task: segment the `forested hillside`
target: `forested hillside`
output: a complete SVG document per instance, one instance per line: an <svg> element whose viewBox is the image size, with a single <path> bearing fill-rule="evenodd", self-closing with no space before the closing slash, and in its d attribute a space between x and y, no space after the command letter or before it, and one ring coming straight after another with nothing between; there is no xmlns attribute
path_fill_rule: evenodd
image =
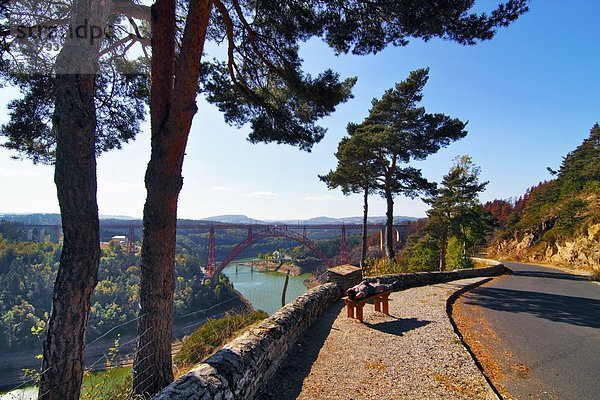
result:
<svg viewBox="0 0 600 400"><path fill-rule="evenodd" d="M548 263L576 268L591 268L600 269L600 126L596 123L582 144L565 156L559 169L555 171L549 168L555 179L541 183L529 189L525 194L515 201L497 200L485 204L484 208L496 218L497 228L489 250L493 256L513 260Z"/></svg>
<svg viewBox="0 0 600 400"><path fill-rule="evenodd" d="M38 345L50 311L52 291L60 257L61 248L58 244L25 242L18 239L23 236L17 232L12 224L0 221L0 349ZM92 298L90 320L88 327L88 338L93 339L128 321L134 321L125 325L120 329L136 331L135 319L139 311L139 254L128 254L118 242L110 242L109 246L102 253L99 270L98 284ZM236 296L231 285L225 276L221 276L214 289L208 284L200 270L200 260L194 252L187 250L185 244L180 241L176 261L176 286L174 302L174 312L176 317L196 311L232 299ZM233 307L242 305L242 301L235 300L227 303Z"/></svg>

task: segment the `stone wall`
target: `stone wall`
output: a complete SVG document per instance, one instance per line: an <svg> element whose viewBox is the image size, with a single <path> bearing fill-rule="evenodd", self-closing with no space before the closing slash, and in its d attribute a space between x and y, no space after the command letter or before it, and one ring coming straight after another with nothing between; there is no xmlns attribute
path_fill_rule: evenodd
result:
<svg viewBox="0 0 600 400"><path fill-rule="evenodd" d="M154 398L159 400L186 399L218 400L251 399L262 384L273 375L296 341L322 312L341 297L341 293L337 284L329 283L314 288L290 303L249 331L235 339L205 361L171 384Z"/></svg>
<svg viewBox="0 0 600 400"><path fill-rule="evenodd" d="M360 283L363 278L362 272L361 268L350 265L344 265L340 266L334 267L328 269L325 275L326 282L331 282L337 284L343 294L347 289Z"/></svg>
<svg viewBox="0 0 600 400"><path fill-rule="evenodd" d="M188 399L215 400L233 400L252 399L261 386L273 375L299 337L305 332L319 315L342 296L341 287L334 283L326 283L311 290L290 303L249 331L235 339L205 361L171 384L154 398L162 400ZM509 271L502 264L490 267L442 272L427 272L380 276L381 283L394 284L394 291L419 286L475 277L500 275ZM347 285L360 278L355 271L347 268L343 271L337 269L335 274L343 277L342 284Z"/></svg>
<svg viewBox="0 0 600 400"><path fill-rule="evenodd" d="M454 280L478 277L495 276L512 272L501 264L480 268L464 269L451 271L437 272L425 272L385 275L373 279L379 279L381 283L389 284L393 284L393 290L400 290L408 288L446 282Z"/></svg>

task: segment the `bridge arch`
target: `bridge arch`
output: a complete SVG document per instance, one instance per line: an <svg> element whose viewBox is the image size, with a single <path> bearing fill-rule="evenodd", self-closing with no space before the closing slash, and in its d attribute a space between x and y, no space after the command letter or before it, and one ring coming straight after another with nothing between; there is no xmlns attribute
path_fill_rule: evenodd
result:
<svg viewBox="0 0 600 400"><path fill-rule="evenodd" d="M332 262L318 246L315 242L311 240L306 236L298 232L285 228L270 227L267 229L254 234L250 226L247 238L242 242L235 246L222 262L212 270L210 263L207 268L207 275L217 275L221 273L226 266L245 250L253 244L264 239L275 237L288 238L306 246L320 259L329 267L333 266Z"/></svg>

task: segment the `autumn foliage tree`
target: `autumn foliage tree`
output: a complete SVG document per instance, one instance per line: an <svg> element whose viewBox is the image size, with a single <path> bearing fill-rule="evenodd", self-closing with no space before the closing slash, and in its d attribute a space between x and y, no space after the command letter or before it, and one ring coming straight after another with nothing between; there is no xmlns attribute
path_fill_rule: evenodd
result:
<svg viewBox="0 0 600 400"><path fill-rule="evenodd" d="M514 209L513 205L509 201L505 200L500 200L496 199L496 200L486 202L483 206L483 209L491 215L494 219L496 225L500 227L505 227L507 224L510 216Z"/></svg>

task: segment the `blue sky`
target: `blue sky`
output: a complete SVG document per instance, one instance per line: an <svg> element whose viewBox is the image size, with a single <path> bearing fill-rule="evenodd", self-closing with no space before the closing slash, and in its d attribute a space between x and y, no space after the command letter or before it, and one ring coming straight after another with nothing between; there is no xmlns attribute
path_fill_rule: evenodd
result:
<svg viewBox="0 0 600 400"><path fill-rule="evenodd" d="M481 201L520 195L529 187L550 177L545 167L558 168L564 155L582 142L595 122L600 121L600 29L596 21L600 13L600 0L532 0L530 11L510 27L500 30L493 40L471 47L436 40L426 43L415 41L403 48L389 48L376 56L335 56L331 50L317 41L306 44L302 50L306 71L316 74L326 68L338 71L342 77L359 76L353 99L338 107L337 112L321 122L329 130L324 140L307 153L288 146L265 144L253 145L245 140L249 129L228 127L217 110L199 99L199 112L194 121L184 164L184 184L179 203L179 217L199 218L222 214L243 214L260 219L297 219L323 215L338 217L361 215L361 196L344 197L339 191L328 191L316 176L336 167L334 154L348 122L359 122L367 115L371 100L406 77L409 71L423 67L430 67L430 78L424 92L423 104L429 112L441 112L468 122L469 136L415 165L430 179L437 181L448 171L455 156L469 153L481 168L481 178L490 182ZM145 197L143 178L150 151L149 130L146 124L138 139L121 150L102 155L98 160L99 206L101 214L141 216ZM0 197L0 212L58 212L52 167L11 160L9 151L0 148L0 186L6 189ZM395 215L424 216L427 208L421 201L397 197ZM0 122L6 121L5 103L16 94L12 89L1 89ZM384 215L386 206L382 199L371 197L371 215ZM480 8L491 9L497 1L479 0Z"/></svg>

